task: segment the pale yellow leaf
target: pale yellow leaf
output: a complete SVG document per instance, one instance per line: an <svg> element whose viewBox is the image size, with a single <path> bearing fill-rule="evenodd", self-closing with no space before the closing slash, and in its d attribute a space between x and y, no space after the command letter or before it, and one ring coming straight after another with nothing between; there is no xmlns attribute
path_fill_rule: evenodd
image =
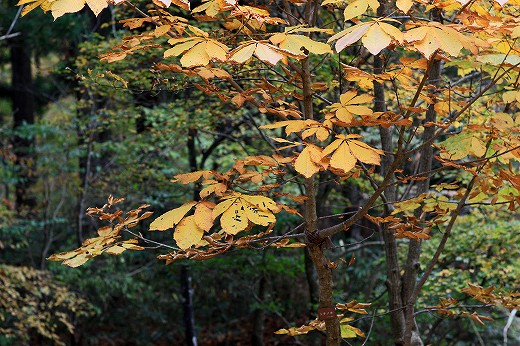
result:
<svg viewBox="0 0 520 346"><path fill-rule="evenodd" d="M184 39L181 41L174 41L170 40L167 42L174 44L175 44L175 46L169 49L164 52L164 58L166 58L172 56L177 56L192 48L197 44L201 42L201 41L197 39L193 39L189 38L190 39Z"/></svg>
<svg viewBox="0 0 520 346"><path fill-rule="evenodd" d="M206 231L209 231L213 225L214 220L212 212L212 208L211 210L206 203L200 203L196 206L194 215L197 226Z"/></svg>
<svg viewBox="0 0 520 346"><path fill-rule="evenodd" d="M329 45L325 43L315 41L306 36L302 35L295 35L285 34L285 40L281 41L279 47L292 53L296 55L305 55L305 50L306 50L314 54L324 54L333 53Z"/></svg>
<svg viewBox="0 0 520 346"><path fill-rule="evenodd" d="M175 209L169 211L160 216L156 219L150 224L150 230L156 230L163 231L171 228L181 220L197 202L192 201L185 204Z"/></svg>
<svg viewBox="0 0 520 346"><path fill-rule="evenodd" d="M86 4L88 5L95 15L96 16L98 16L100 12L104 9L108 7L108 4L106 0L86 0Z"/></svg>
<svg viewBox="0 0 520 346"><path fill-rule="evenodd" d="M248 220L243 209L241 201L237 198L233 204L223 213L220 220L221 226L223 231L229 234L234 235L247 228L248 224Z"/></svg>
<svg viewBox="0 0 520 346"><path fill-rule="evenodd" d="M222 62L227 60L227 53L228 49L225 45L218 43L220 42L210 40L206 42L205 49L207 54L213 59L215 59Z"/></svg>
<svg viewBox="0 0 520 346"><path fill-rule="evenodd" d="M79 253L76 251L72 251L68 252L64 252L56 254L54 254L47 258L48 260L55 261L60 261L69 259L77 255Z"/></svg>
<svg viewBox="0 0 520 346"><path fill-rule="evenodd" d="M413 4L413 0L397 0L396 2L396 6L402 11L407 14Z"/></svg>
<svg viewBox="0 0 520 346"><path fill-rule="evenodd" d="M357 93L355 90L350 90L340 95L340 101L342 105L346 105L348 104L356 97Z"/></svg>
<svg viewBox="0 0 520 346"><path fill-rule="evenodd" d="M392 40L390 36L379 26L379 23L375 23L377 24L372 25L363 37L362 42L365 47L371 54L375 55L379 54L382 50L391 44Z"/></svg>
<svg viewBox="0 0 520 346"><path fill-rule="evenodd" d="M338 53L348 46L356 42L369 30L372 23L363 23L354 26L343 31L329 38L328 42L338 39L335 44L335 48Z"/></svg>
<svg viewBox="0 0 520 346"><path fill-rule="evenodd" d="M180 248L184 250L200 242L204 234L204 230L199 227L195 221L195 216L191 215L183 219L177 226L174 232L174 238L177 244Z"/></svg>
<svg viewBox="0 0 520 346"><path fill-rule="evenodd" d="M204 172L209 172L207 171L195 171L197 172L192 172L183 174L179 174L174 176L175 179L171 181L174 182L179 181L183 184L187 184L195 182L201 178Z"/></svg>
<svg viewBox="0 0 520 346"><path fill-rule="evenodd" d="M268 212L261 210L255 205L250 204L244 201L243 205L245 214L249 221L258 225L266 226L270 224L275 222L276 220L275 216L270 212Z"/></svg>
<svg viewBox="0 0 520 346"><path fill-rule="evenodd" d="M345 108L342 107L337 110L336 113L335 112L337 118L341 121L347 123L347 124L352 122L354 119L354 118L351 112L350 112Z"/></svg>
<svg viewBox="0 0 520 346"><path fill-rule="evenodd" d="M238 197L237 197L233 195L231 198L228 198L218 204L217 205L213 210L213 219L217 218L220 214L224 213L227 210L234 204Z"/></svg>
<svg viewBox="0 0 520 346"><path fill-rule="evenodd" d="M159 37L164 35L167 34L171 27L170 25L160 25L162 26L158 26L154 31L154 35L155 37Z"/></svg>
<svg viewBox="0 0 520 346"><path fill-rule="evenodd" d="M31 2L34 0L31 0L27 1L21 1L16 5L19 6L23 4L25 4L27 5L24 6L21 13L22 17L36 8L40 6L42 6L47 3L47 0L37 0L37 1L30 4L27 4L25 3Z"/></svg>
<svg viewBox="0 0 520 346"><path fill-rule="evenodd" d="M376 165L380 165L380 155L384 153L381 150L373 148L366 144L362 142L355 140L349 140L348 143L350 150L355 157L360 161L364 163Z"/></svg>
<svg viewBox="0 0 520 346"><path fill-rule="evenodd" d="M64 261L62 264L74 268L80 266L88 261L89 259L86 254L80 254L75 257Z"/></svg>
<svg viewBox="0 0 520 346"><path fill-rule="evenodd" d="M317 150L310 146L306 146L308 147L304 148L298 157L295 161L294 166L295 170L307 178L309 178L319 171L320 167L315 162L313 159L314 156L312 152L313 151Z"/></svg>
<svg viewBox="0 0 520 346"><path fill-rule="evenodd" d="M329 132L326 128L322 127L319 127L316 132L316 138L320 141L325 141L329 136Z"/></svg>
<svg viewBox="0 0 520 346"><path fill-rule="evenodd" d="M271 211L276 213L280 211L281 209L282 208L271 199L267 197L259 195L242 195L242 199L251 204L257 206L260 210L267 211Z"/></svg>
<svg viewBox="0 0 520 346"><path fill-rule="evenodd" d="M357 160L356 159L349 149L348 145L344 141L334 152L331 158L330 163L331 167L341 170L346 173L352 170L355 166Z"/></svg>
<svg viewBox="0 0 520 346"><path fill-rule="evenodd" d="M255 50L255 54L259 59L272 65L276 65L284 56L280 53L275 50L271 47L267 45L262 43L258 43Z"/></svg>
<svg viewBox="0 0 520 346"><path fill-rule="evenodd" d="M337 139L334 141L325 148L322 153L323 156L326 156L332 153L333 152L342 144L343 140L341 139Z"/></svg>
<svg viewBox="0 0 520 346"><path fill-rule="evenodd" d="M186 67L201 66L205 66L210 62L210 57L207 52L205 48L207 44L199 43L189 50L181 57L180 61L182 66Z"/></svg>
<svg viewBox="0 0 520 346"><path fill-rule="evenodd" d="M471 142L471 147L473 152L476 157L481 157L487 152L486 147L481 141L481 140L475 137L472 137Z"/></svg>
<svg viewBox="0 0 520 346"><path fill-rule="evenodd" d="M347 21L351 19L359 16L363 14L367 11L369 5L367 0L355 0L346 7L344 11L344 21Z"/></svg>
<svg viewBox="0 0 520 346"><path fill-rule="evenodd" d="M105 251L108 254L115 255L119 255L123 253L126 249L125 247L119 246L116 245L109 248Z"/></svg>
<svg viewBox="0 0 520 346"><path fill-rule="evenodd" d="M51 9L54 20L60 17L66 13L72 13L79 12L83 8L85 4L85 0L59 0L52 2Z"/></svg>
<svg viewBox="0 0 520 346"><path fill-rule="evenodd" d="M229 59L238 63L243 63L251 58L256 49L256 45L255 43L251 43L239 47L232 51L230 53Z"/></svg>
<svg viewBox="0 0 520 346"><path fill-rule="evenodd" d="M365 106L351 105L347 105L349 106L345 106L345 109L350 112L354 114L361 115L369 115L373 113L373 111L369 108Z"/></svg>

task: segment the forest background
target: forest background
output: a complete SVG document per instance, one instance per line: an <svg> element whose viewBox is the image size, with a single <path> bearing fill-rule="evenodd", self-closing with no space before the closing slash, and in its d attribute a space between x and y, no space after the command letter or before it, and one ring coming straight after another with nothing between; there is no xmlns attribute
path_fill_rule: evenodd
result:
<svg viewBox="0 0 520 346"><path fill-rule="evenodd" d="M431 52L418 44L410 54L403 39L389 35L383 48L360 37L335 50L299 39L296 50L279 39L265 42L267 53L254 48L249 54L236 50L225 53L238 64L218 70L219 56L175 59L189 49L165 53L172 30L179 30L173 22L194 25L187 37L204 37L199 28L222 40L226 31L241 30L248 36L271 30L285 20L294 27L287 10L262 1L243 4L259 10L245 20L235 13L224 27L211 18L233 10L231 2L208 1L191 14L180 0L166 10L163 2L139 1L110 6L96 15L89 9L50 10L56 19L36 8L21 19L22 9L13 0L0 3L0 345L167 345L186 344L217 345L247 344L258 345L285 344L316 345L325 340L324 327L312 322L320 305L320 289L312 256L303 244L309 240L285 235L301 231L310 179L317 179L318 213L322 229L339 223L361 210L381 184L392 148L383 148L385 129L411 128L410 144L417 145L427 137L427 113L437 113L451 126L448 134L436 138L425 194L417 193L422 180L419 150L399 167L401 198L388 210L390 189L370 211L327 244L320 242L333 278L333 300L343 303L341 333L344 344L388 345L396 333L388 303L392 289L387 276L388 244L395 240L396 259L406 262L410 243L422 243L422 254L413 281L423 272L438 249L455 199L462 195L474 176L484 173L476 191L461 207L449 239L411 311L424 345L513 345L520 342L520 324L516 315L520 272L520 223L515 212L519 202L518 159L518 69L520 28L517 3L437 1L429 9L426 2L414 2L413 10L438 23L463 15L504 23L500 38L474 52L467 44L462 51L441 44ZM168 232L148 232L152 220L168 211L212 194L225 198L235 183L230 177L211 180L200 172L197 179L183 173L199 171L216 172L236 169L240 182L269 186L259 191L287 207L267 224L249 219L248 230L260 236L212 253L203 261L176 260L197 242L175 238ZM130 241L91 261L97 254L75 252L69 268L47 260L53 253L66 252L53 259L71 260L70 251L103 232L104 223L92 208L109 204L126 211L147 203L154 214L132 224ZM403 2L377 7L373 0L352 2L326 1L321 4L330 21L345 29L382 16L404 21L416 18ZM352 172L332 158L311 158L317 144L339 128L347 128L345 142L359 138L369 144L370 158L361 158ZM297 90L306 82L289 76L301 61L314 63L313 102L331 126L300 122L277 124L276 119L294 120L305 113L305 95ZM387 94L388 118L364 118L382 110L377 102L378 87L403 88ZM283 167L285 177L272 169L264 155L294 155ZM449 121L476 94L478 100L463 118ZM335 24L321 23L320 30L296 31L319 36ZM439 85L424 72L439 64ZM429 128L442 129L443 123L430 120ZM244 164L258 167L250 171L236 161L248 157ZM161 13L163 23L146 15ZM412 105L405 106L425 84ZM306 2L291 1L289 5L304 6ZM322 66L324 53L332 62ZM204 177L204 185L189 185ZM212 88L231 81L231 87ZM278 151L281 142L290 148Z"/></svg>

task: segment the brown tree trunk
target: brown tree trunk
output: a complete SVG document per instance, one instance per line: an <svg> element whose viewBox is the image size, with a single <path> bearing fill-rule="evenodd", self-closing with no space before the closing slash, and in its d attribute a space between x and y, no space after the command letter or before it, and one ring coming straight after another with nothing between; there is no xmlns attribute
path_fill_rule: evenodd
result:
<svg viewBox="0 0 520 346"><path fill-rule="evenodd" d="M420 267L421 241L410 239L406 265L403 280L403 287L402 298L405 303L405 317L406 323L404 345L419 346L423 345L414 316L414 307L415 301L411 301L412 293L414 292ZM418 171L419 174L424 174L424 179L417 182L416 196L420 195L429 191L432 164L433 158L433 147L430 145L425 145L420 153L420 159ZM429 70L428 82L433 88L438 88L441 74L441 59L433 61ZM435 102L429 105L426 113L425 122L436 122ZM427 142L433 138L436 129L433 125L425 128L422 139L423 143ZM440 14L437 9L434 14L440 21ZM415 217L421 217L420 212L418 212Z"/></svg>
<svg viewBox="0 0 520 346"><path fill-rule="evenodd" d="M390 315L391 319L392 331L395 345L402 345L404 336L405 324L404 313L402 309L403 305L401 294L401 285L400 268L397 251L397 243L392 231L388 229L387 225L382 225L382 237L384 242L387 276L386 285L388 290ZM375 98L374 111L378 112L382 112L386 111L384 85L374 81L374 92ZM392 128L386 128L380 127L380 134L382 149L387 153L393 152L394 148L392 141ZM381 175L384 176L388 173L392 159L391 155L386 155L382 157L381 168ZM390 204L394 202L396 197L396 190L394 186L390 186L385 191L385 196ZM383 72L383 60L378 56L374 56L374 72L378 74ZM389 215L388 206L385 210L384 216Z"/></svg>

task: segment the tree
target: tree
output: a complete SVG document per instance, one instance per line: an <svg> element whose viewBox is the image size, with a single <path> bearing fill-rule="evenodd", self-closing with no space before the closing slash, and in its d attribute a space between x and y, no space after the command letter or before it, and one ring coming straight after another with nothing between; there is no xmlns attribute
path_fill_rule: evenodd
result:
<svg viewBox="0 0 520 346"><path fill-rule="evenodd" d="M319 278L319 319L299 328L280 329L279 334L299 335L314 329L326 330L327 345L339 345L342 337L370 337L349 323L353 318L336 314L365 313L368 305L356 301L336 305L333 289L333 270L339 265L327 258L327 251L338 246L334 239L365 217L380 225L385 249L389 313L396 345L422 345L421 333L416 322L416 304L421 291L441 257L459 215L468 209L486 206L516 210L519 202L518 160L520 156L519 120L517 113L519 60L517 1L400 1L379 4L376 0L334 1L300 1L262 2L244 6L233 0L208 0L193 8L188 21L189 1L156 0L148 13L129 1L124 1L139 17L122 20L124 26L136 31L100 58L111 63L141 51L163 50L164 60L152 66L167 78L173 73L182 75L199 89L248 112L274 153L236 159L228 171L205 170L176 175L175 180L182 184L202 184L198 197L158 217L150 224L150 231L172 230L176 245L158 243L130 229L151 215L146 204L125 214L113 207L121 200L111 197L102 208L88 208L88 214L110 222L99 229L97 237L86 240L79 249L50 256L74 268L103 253L120 254L127 250L140 250L151 244L170 251L158 257L169 263L180 259L205 260L239 247L307 247ZM365 196L354 211L334 210L331 215L318 215L332 200L331 192L353 183L364 184ZM472 285L464 292L488 304L500 304L510 309L518 308L518 294ZM70 0L25 2L25 13L39 6L56 17L81 10L86 3ZM274 227L281 211L302 216L302 224L284 233ZM426 265L421 269L421 243L438 239L438 245ZM458 305L446 297L433 309L445 313ZM104 0L86 1L96 15L110 4ZM480 324L487 318L474 311L459 310ZM404 239L408 252L399 254L399 244ZM337 221L324 227L326 218ZM285 129L276 136L267 134Z"/></svg>

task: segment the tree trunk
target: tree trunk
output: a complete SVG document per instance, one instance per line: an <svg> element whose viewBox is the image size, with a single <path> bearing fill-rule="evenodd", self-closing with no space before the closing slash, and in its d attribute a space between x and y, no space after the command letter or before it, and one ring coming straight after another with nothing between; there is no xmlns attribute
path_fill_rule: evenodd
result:
<svg viewBox="0 0 520 346"><path fill-rule="evenodd" d="M259 306L254 310L252 320L253 328L252 333L252 337L251 341L253 346L264 346L264 333L265 327L264 323L265 317L265 311L263 307ZM259 304L263 304L265 302L266 292L266 278L265 273L262 269L261 277L259 283L257 298ZM263 262L265 258L266 251L264 251L263 256Z"/></svg>
<svg viewBox="0 0 520 346"><path fill-rule="evenodd" d="M304 248L304 261L306 277L308 287L310 302L310 308L309 315L311 316L316 315L316 309L319 305L319 285L317 273L312 261L312 259L308 248ZM312 331L309 333L306 341L309 346L317 346L321 345L321 333Z"/></svg>
<svg viewBox="0 0 520 346"><path fill-rule="evenodd" d="M420 268L421 240L410 239L409 247L403 280L403 302L405 302L405 317L406 325L404 339L406 346L421 346L423 345L414 316L414 307L415 301L411 300L417 282L418 272ZM420 195L429 191L432 164L433 158L433 147L430 145L425 145L420 153L420 159L418 173L424 175L424 180L419 180L417 184L416 196ZM435 88L439 86L442 60L436 60L432 62L429 72L428 80L429 84ZM435 102L429 105L426 113L425 122L436 122ZM436 129L433 125L425 128L422 139L423 143L427 142L433 138ZM440 21L440 14L438 10L434 10L434 19ZM415 216L421 217L419 210Z"/></svg>
<svg viewBox="0 0 520 346"><path fill-rule="evenodd" d="M34 125L35 121L35 107L34 92L32 84L31 55L29 47L23 36L19 36L10 42L10 49L12 72L12 91L11 95L13 116L13 123L15 134L12 142L16 159L16 164L18 171L18 178L15 185L16 208L19 215L29 216L32 215L36 205L36 199L31 192L31 188L36 182L36 157L34 151L35 140L34 139L34 134L27 129L23 130L23 126Z"/></svg>
<svg viewBox="0 0 520 346"><path fill-rule="evenodd" d="M185 328L186 345L191 346L197 346L197 340L195 328L194 312L193 307L193 295L194 291L192 287L192 280L191 271L188 265L181 265L181 288L183 300L183 316Z"/></svg>

